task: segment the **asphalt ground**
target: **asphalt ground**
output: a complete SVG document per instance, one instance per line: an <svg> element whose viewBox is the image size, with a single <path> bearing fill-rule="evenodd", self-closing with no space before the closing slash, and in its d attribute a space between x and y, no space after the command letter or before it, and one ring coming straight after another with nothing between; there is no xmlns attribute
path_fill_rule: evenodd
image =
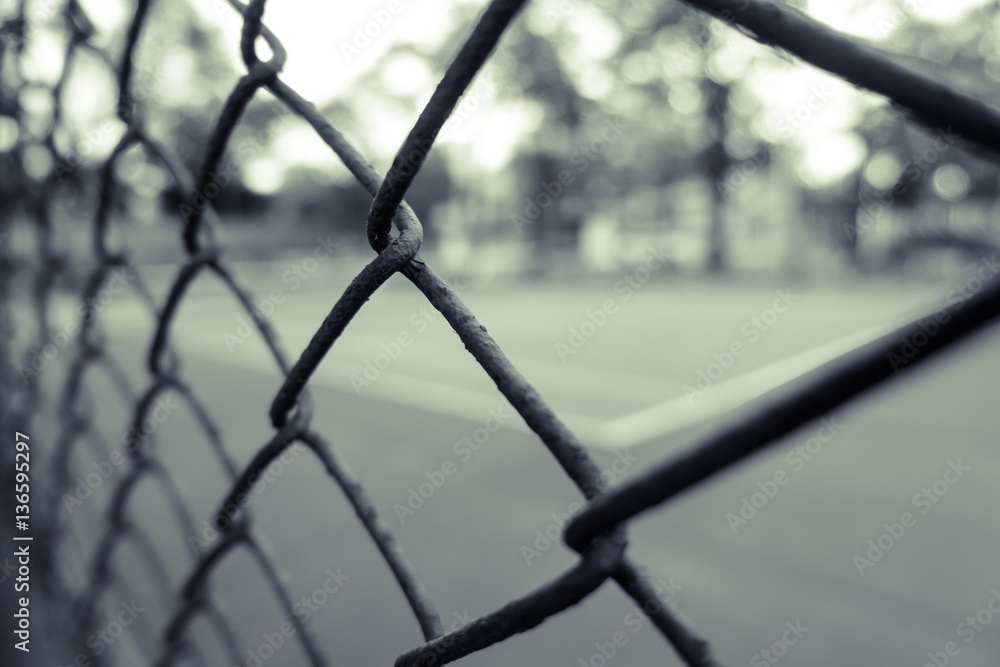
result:
<svg viewBox="0 0 1000 667"><path fill-rule="evenodd" d="M630 554L643 565L727 665L925 665L934 654L954 665L996 665L1000 622L987 607L999 582L995 504L1000 462L995 452L1000 334L995 327L829 415L832 422L808 424L771 448L631 523ZM521 282L491 286L459 278L463 298L516 364L577 433L615 484L691 445L755 396L924 308L965 281L913 286L884 281L841 284L687 280L655 275L630 292L620 286L636 269L563 285ZM315 428L326 435L359 476L449 625L474 619L552 579L576 561L553 535L580 495L537 439L525 428L446 324L405 280L395 278L366 305L314 377ZM339 490L307 451L290 460L250 505L255 524L268 539L295 592L312 600L308 623L332 664L385 665L421 641L420 631L388 569ZM212 278L193 284L171 330L183 375L218 424L227 444L243 465L271 435L266 412L281 379L257 332L240 328L240 310ZM589 599L530 631L458 662L469 665L680 665L663 639L612 582ZM287 275L301 259L238 265L237 273L258 297L281 291L269 317L291 359L303 348L356 267L349 262L321 266L296 285ZM180 401L154 432L160 458L182 485L196 523L209 518L227 491L226 477L189 409ZM238 632L245 660L286 620L252 558L243 550L226 558L211 580ZM126 545L114 557L122 583L105 597L110 608L135 598L145 610L116 646L142 661L176 603L160 595L141 556ZM168 587L177 590L195 560L189 534L177 524L155 482L137 487L129 515L150 537L168 568ZM100 313L112 353L138 390L150 384L144 367L153 321L128 290ZM107 502L127 463L78 506L62 511L83 557L68 556L70 570L88 561L106 523ZM120 449L130 410L101 371L87 375L86 392L108 448ZM200 622L191 633L217 664L229 665L208 625ZM305 665L298 643L288 640L264 664ZM84 444L73 457L76 470L92 472L105 454ZM142 272L152 291L162 297L172 270L150 266ZM65 372L58 357L43 371L45 387L57 387ZM96 649L84 645L56 658L65 664ZM462 439L489 436L474 449Z"/></svg>

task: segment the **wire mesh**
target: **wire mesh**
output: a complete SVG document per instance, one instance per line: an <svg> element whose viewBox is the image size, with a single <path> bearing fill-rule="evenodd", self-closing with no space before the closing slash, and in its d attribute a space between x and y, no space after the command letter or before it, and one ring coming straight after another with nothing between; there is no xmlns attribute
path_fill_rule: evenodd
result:
<svg viewBox="0 0 1000 667"><path fill-rule="evenodd" d="M130 469L115 488L93 560L86 564L86 584L75 589L60 584L57 548L48 549L48 595L65 609L66 636L77 636L98 621L103 594L121 583L111 565L114 552L127 541L142 553L151 580L163 586L165 566L144 529L129 520L128 509L138 484L150 479L162 489L170 513L192 534L197 529L181 486L142 427L167 392L179 394L191 409L231 484L215 520L221 539L206 547L179 591L161 590L162 596L175 602L154 664L169 665L183 658L207 664L189 633L195 618L203 616L234 662L242 661L236 629L212 590L211 577L240 548L252 556L311 666L330 664L314 631L293 612L295 594L266 536L256 528L249 509L232 510L267 466L292 447L307 447L341 489L400 586L425 639L397 659L396 665L445 664L525 631L585 599L609 579L640 604L660 599L649 575L627 555L626 523L897 373L889 357L901 353L900 342L919 328L918 321L816 370L794 394L779 396L680 455L613 489L605 489L599 469L577 439L514 366L454 290L417 255L423 238L421 223L403 199L447 119L526 1L493 0L462 46L383 177L313 105L280 79L287 51L263 22L265 0L229 3L242 20L241 54L246 69L216 117L198 174L191 174L171 147L157 140L146 125L143 102L135 95L135 55L150 14L151 0L138 0L120 54L114 55L94 42L95 28L76 0L45 8L58 14L68 34L62 77L51 88L29 81L19 66L32 33L27 0L2 25L0 48L0 113L17 121L22 139L2 159L3 234L12 231L15 209L31 219L35 237L34 256L4 255L4 277L0 291L6 349L14 336L8 290L13 274L31 275L33 325L43 346L54 332L49 315L60 277L73 264L61 249L53 223L52 191L79 186L58 138L68 64L83 51L97 56L116 77L124 135L101 167L97 201L86 225L96 262L84 277L81 304L91 304L114 277L131 281L145 300L155 329L147 359L151 382L139 392L133 391L91 312L82 317L59 400L59 436L52 455L51 488L37 522L46 543L57 546L67 528L56 516L61 493L72 484L71 453L85 442L108 451L94 436L96 426L82 379L91 367L100 367L116 380L120 401L131 413ZM449 323L463 344L588 500L588 506L566 526L565 541L580 556L577 564L550 582L458 629L447 633L434 604L361 482L327 439L311 427L314 409L308 380L365 302L396 272L408 278ZM258 327L284 380L269 409L273 430L242 469L197 391L184 377L171 344L171 329L189 286L202 274L215 274L249 316L255 305L221 257L220 220L212 205L197 198L208 189L247 104L264 88L310 125L373 198L365 229L376 256L349 284L295 363L288 362L267 320ZM883 54L783 6L755 1L688 0L689 4L857 85L884 95L922 122L994 151L1000 144L1000 114L979 102L899 66ZM187 255L161 304L136 274L129 251L115 248L110 220L123 188L114 169L123 154L137 146L170 174L186 197L187 222L180 231ZM964 303L937 311L938 333L909 358L903 372L982 325L1000 311L1000 287L993 286ZM4 360L5 425L28 422L43 399L31 357ZM704 667L718 664L705 640L669 607L651 619L684 663ZM40 140L32 139L22 95L29 89L51 97L52 119ZM39 176L26 170L27 152L46 150L55 166ZM267 61L256 56L260 38L273 52Z"/></svg>

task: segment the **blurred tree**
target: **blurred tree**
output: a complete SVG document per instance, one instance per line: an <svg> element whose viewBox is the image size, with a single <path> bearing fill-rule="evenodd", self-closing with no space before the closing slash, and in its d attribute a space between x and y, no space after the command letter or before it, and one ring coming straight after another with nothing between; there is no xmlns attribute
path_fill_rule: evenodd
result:
<svg viewBox="0 0 1000 667"><path fill-rule="evenodd" d="M592 5L573 0L551 0L529 6L505 35L484 73L496 90L490 105L513 118L529 118L508 159L515 192L508 195L510 227L531 240L533 273L545 273L553 250L575 247L584 220L592 212L611 208L617 218L624 218L624 201L633 193L653 187L664 193L673 183L699 177L710 184L711 201L704 231L707 270L726 270L726 207L719 187L735 162L729 146L734 118L729 99L746 65L722 67L716 63L718 51L726 42L703 14L681 5L640 0L604 0ZM459 4L451 37L428 46L409 42L396 43L377 59L370 71L381 73L361 79L343 96L349 103L326 108L351 135L363 137L362 146L378 145L387 123L372 122L385 117L409 125L471 28L481 7ZM426 198L428 208L462 188L488 187L493 179L484 173L482 180L450 177L447 168L435 173L429 160L408 198ZM415 73L406 84L423 76L411 61L415 59L425 62L427 85L399 86L389 74L403 66ZM665 227L671 212L661 199L660 209L651 213ZM479 169L464 157L448 163ZM430 156L449 152L449 147L438 144ZM622 220L625 225L647 222Z"/></svg>
<svg viewBox="0 0 1000 667"><path fill-rule="evenodd" d="M374 162L377 168L386 169L421 110L435 71L439 70L437 53L412 42L397 42L377 58L370 68L375 75L360 77L337 99L325 105L321 111ZM454 193L454 179L440 148L436 146L425 158L405 198L424 226L425 242L433 243L437 233L431 213L435 206L450 199ZM344 219L351 232L364 233L364 223L373 198L351 177L346 183L319 196L333 205L338 198L346 213L351 211Z"/></svg>
<svg viewBox="0 0 1000 667"><path fill-rule="evenodd" d="M582 212L588 208L587 199L593 200L593 179L601 170L580 147L590 143L590 134L582 128L590 125L588 117L595 112L595 104L579 94L569 73L563 64L553 40L533 30L530 22L512 28L502 49L496 56L496 67L502 71L514 73L503 88L508 95L531 105L540 121L537 131L519 142L517 153L512 165L523 206L518 206L511 219L518 231L527 230L533 254L528 271L535 276L542 276L552 268L552 253L560 247L574 246L579 233ZM578 155L578 162L573 164L573 155Z"/></svg>
<svg viewBox="0 0 1000 667"><path fill-rule="evenodd" d="M218 25L207 23L195 12L182 12L154 3L136 52L133 90L147 117L147 124L153 136L170 145L195 178L201 173L204 155L221 108L242 72L235 57L238 45L222 40ZM264 152L291 116L282 104L265 92L258 92L240 120L215 173L218 194L199 193L194 200L209 199L218 212L231 214L230 219L237 222L267 212L268 193L255 191L247 185L247 167ZM160 200L165 213L186 218L191 210L183 206L191 194L181 192L168 177Z"/></svg>
<svg viewBox="0 0 1000 667"><path fill-rule="evenodd" d="M706 101L706 123L711 142L703 153L708 179L712 184L723 183L734 161L726 146L726 141L729 119L729 106L730 86L722 84L707 76L702 83L702 87ZM711 216L708 233L708 252L706 269L712 273L723 272L726 267L725 244L725 208L721 192L716 188L712 188Z"/></svg>
<svg viewBox="0 0 1000 667"><path fill-rule="evenodd" d="M906 222L904 228L890 231L895 237L884 258L891 263L904 262L910 252L930 247L955 248L976 256L1000 237L1000 233L987 211L1000 193L1000 172L993 156L983 155L980 149L967 149L948 128L929 128L918 119L908 123L904 114L879 108L869 111L855 129L867 144L867 157L852 180L856 184L840 237L852 262L863 269L865 261L860 254L866 234L885 220L884 211L893 207L896 219ZM900 2L900 12L909 19L894 28L884 44L888 56L901 64L1000 108L1000 90L995 86L982 86L983 81L1000 82L1000 2L993 1L974 9L947 28L908 15Z"/></svg>
<svg viewBox="0 0 1000 667"><path fill-rule="evenodd" d="M730 148L731 128L736 121L730 103L734 88L747 63L738 69L720 64L721 51L731 35L728 28L712 22L701 13L682 5L634 0L609 4L609 15L616 18L627 36L609 64L615 69L620 87L631 86L638 95L630 114L635 122L659 130L640 150L655 152L665 157L656 169L644 174L635 174L633 184L665 186L699 173L710 185L709 218L707 222L705 269L712 273L725 271L728 265L726 247L727 211L722 186L735 162ZM687 139L678 146L677 133L682 133Z"/></svg>

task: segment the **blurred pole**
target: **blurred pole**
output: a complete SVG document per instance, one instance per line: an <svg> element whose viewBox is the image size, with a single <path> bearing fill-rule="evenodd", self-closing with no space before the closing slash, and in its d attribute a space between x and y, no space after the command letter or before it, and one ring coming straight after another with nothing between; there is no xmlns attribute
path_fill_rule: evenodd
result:
<svg viewBox="0 0 1000 667"><path fill-rule="evenodd" d="M708 236L708 253L706 269L708 273L721 273L727 270L725 202L717 185L723 182L732 164L732 160L725 145L728 121L728 100L731 88L713 81L706 72L702 87L706 102L705 118L711 142L705 153L705 164L709 181L712 185L712 195Z"/></svg>
<svg viewBox="0 0 1000 667"><path fill-rule="evenodd" d="M858 168L849 179L848 192L844 206L838 208L835 212L835 222L841 222L838 226L840 233L835 235L841 243L851 267L858 271L863 269L859 252L858 236L859 232L857 223L861 210L861 178L862 169Z"/></svg>
<svg viewBox="0 0 1000 667"><path fill-rule="evenodd" d="M557 258L559 234L563 225L562 214L562 198L552 196L545 185L559 182L559 176L562 166L558 159L546 152L540 152L532 156L532 185L531 195L539 210L539 216L530 227L533 258L530 263L529 274L532 279L543 279L551 273L553 261Z"/></svg>

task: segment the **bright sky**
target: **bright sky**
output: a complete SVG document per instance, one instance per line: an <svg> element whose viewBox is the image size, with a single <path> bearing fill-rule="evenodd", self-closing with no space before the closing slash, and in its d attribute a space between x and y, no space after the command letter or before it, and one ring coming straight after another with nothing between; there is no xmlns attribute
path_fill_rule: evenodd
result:
<svg viewBox="0 0 1000 667"><path fill-rule="evenodd" d="M401 59L382 72L372 72L373 66L394 43L403 41L439 45L452 30L452 7L476 0L355 0L351 2L317 2L313 0L281 0L267 3L263 20L287 48L288 57L282 79L306 98L320 105L337 97L354 81L365 76L380 76L391 90L428 97L436 83L423 61ZM251 168L247 174L252 186L261 191L277 190L282 184L283 162L293 160L327 166L334 162L327 147L305 127L277 139L272 155L262 155L256 169ZM415 119L411 117L386 116L370 119L380 132L367 137L362 149L370 155L392 155L398 147ZM190 0L207 19L219 25L226 42L238 46L241 22L225 0ZM346 170L334 168L337 177L347 179ZM232 54L239 67L238 49L234 46Z"/></svg>
<svg viewBox="0 0 1000 667"><path fill-rule="evenodd" d="M284 0L269 5L264 18L290 50L284 80L308 97L319 100L332 98L353 79L363 75L394 40L417 37L436 44L448 33L450 8L462 0L398 0L398 14L389 13L389 0L363 0L351 3L316 3L311 0ZM759 82L769 90L767 98L774 100L774 116L783 120L795 115L794 132L791 139L800 160L802 178L811 185L823 185L856 168L864 156L864 146L849 130L860 109L854 88L809 67L797 68L790 77L786 67ZM887 26L898 26L913 18L944 22L955 20L987 0L908 0L904 3L887 0L809 0L808 12L819 20L846 32L875 40L885 37ZM580 47L574 62L586 62L617 48L619 39L586 3L575 2L578 8L566 22L577 29ZM472 154L485 167L500 168L508 151L499 142L507 138L501 133L489 135L493 142L479 142ZM353 44L367 24L375 32L372 21L381 18L386 23L371 41L349 57L343 53L343 44ZM815 102L815 89L820 89L821 106L802 121L802 105ZM502 125L531 127L523 118L515 118L511 109L509 118L490 118ZM410 119L387 119L402 125L392 134L395 148ZM429 83L412 74L399 77L400 87L406 82L418 87ZM235 42L240 26L234 17L226 28ZM598 86L600 79L596 72L581 79ZM557 0L541 0L537 5L557 7Z"/></svg>
<svg viewBox="0 0 1000 667"><path fill-rule="evenodd" d="M486 5L486 0L354 0L350 2L317 2L313 0L280 0L267 3L265 21L284 43L289 53L283 79L306 97L320 103L331 99L352 81L366 74L377 58L395 42L403 39L437 45L452 28L452 8L460 4ZM911 17L944 22L956 20L968 10L983 4L988 0L872 0L810 0L807 11L817 19L846 32L873 39L883 38L886 23L903 23ZM219 26L233 48L234 62L238 62L237 48L241 21L225 0L188 0L210 22ZM579 7L568 22L587 35L585 51L593 56L595 49L606 51L614 48L617 39L608 35L606 29L583 2L571 2ZM115 5L111 0L89 0L87 7ZM559 0L538 0L535 5L556 8ZM345 53L345 47L355 48L357 52ZM373 36L363 35L366 28Z"/></svg>
<svg viewBox="0 0 1000 667"><path fill-rule="evenodd" d="M867 38L876 40L885 36L884 25L900 25L912 17L925 20L945 23L957 20L971 9L986 4L986 0L809 0L808 13L814 18L845 32Z"/></svg>
<svg viewBox="0 0 1000 667"><path fill-rule="evenodd" d="M485 6L485 0L355 0L351 2L317 2L313 0L274 0L266 6L264 20L284 43L289 55L282 79L319 106L340 94L351 82L365 76L381 76L393 89L418 93L426 98L435 83L426 67L403 63L390 71L371 73L372 64L395 42L405 40L439 44L452 29L452 8L461 3ZM849 131L859 107L859 97L852 88L812 68L779 66L771 71L764 67L752 84L771 105L767 120L755 129L764 137L788 140L798 153L804 181L817 186L835 180L856 167L864 156L862 143ZM842 31L875 40L885 37L888 25L902 25L914 17L947 23L987 0L809 0L808 13ZM473 121L478 127L468 152L486 170L503 167L518 133L530 132L537 121L526 117L524 109L492 103L485 96L476 114L450 139L469 143ZM579 0L561 0L577 8L564 20L580 45L573 60L585 95L600 95L604 74L597 65L598 56L615 48L620 38L595 8ZM330 158L325 147L307 131L296 130L278 139L272 152L258 156L259 163L247 172L262 192L279 187L283 165ZM241 69L238 50L241 21L225 0L188 0L207 23L217 25L235 65ZM130 0L81 0L101 29L118 30L127 20L133 4ZM388 155L397 148L413 119L408 117L381 117L370 120L382 130L367 148ZM38 69L45 72L47 55L59 53L58 45L39 30ZM560 0L539 0L533 4L559 11ZM0 0L0 9L8 12L15 0ZM33 7L51 6L51 0L35 0ZM495 129L484 134L484 125ZM180 4L184 0L160 0Z"/></svg>
<svg viewBox="0 0 1000 667"><path fill-rule="evenodd" d="M321 103L330 100L349 83L365 73L381 54L395 42L404 39L420 42L439 43L449 31L452 6L470 0L354 0L350 2L317 2L313 0L279 0L266 4L264 20L286 47L288 59L283 75L284 80L308 99ZM242 21L225 0L188 0L208 21L219 26L228 43L238 45Z"/></svg>

